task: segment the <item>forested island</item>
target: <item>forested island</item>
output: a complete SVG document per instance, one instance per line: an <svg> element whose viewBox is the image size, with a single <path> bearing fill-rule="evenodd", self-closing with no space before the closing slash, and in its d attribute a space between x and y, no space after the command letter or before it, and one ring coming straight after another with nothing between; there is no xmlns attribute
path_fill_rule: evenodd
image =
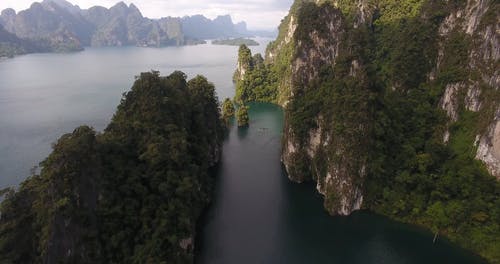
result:
<svg viewBox="0 0 500 264"><path fill-rule="evenodd" d="M348 215L357 210L368 209L394 219L428 228L435 234L434 239L443 236L495 263L500 263L500 119L499 34L500 4L496 1L446 1L416 0L393 1L383 0L363 1L296 1L280 26L278 38L269 45L264 58L259 54L253 55L246 46L240 46L237 70L234 75L236 86L235 100L239 105L254 101L277 103L285 109L285 119L282 158L290 179L297 182L316 181L317 191L324 196L324 207L331 215Z"/></svg>
<svg viewBox="0 0 500 264"><path fill-rule="evenodd" d="M125 93L110 123L104 131L99 133L87 126L78 127L71 133L64 135L54 144L52 153L40 164L41 172L33 174L16 189L6 190L0 209L0 263L186 263L193 262L195 227L198 217L210 200L214 179L209 171L219 160L224 132L214 85L201 75L187 81L185 73L175 72L166 77L161 77L158 71L140 73L130 91Z"/></svg>
<svg viewBox="0 0 500 264"><path fill-rule="evenodd" d="M233 39L226 39L214 40L213 39L212 44L217 45L221 45L238 46L242 45L251 46L256 46L261 45L256 41L251 39L245 38L235 38Z"/></svg>

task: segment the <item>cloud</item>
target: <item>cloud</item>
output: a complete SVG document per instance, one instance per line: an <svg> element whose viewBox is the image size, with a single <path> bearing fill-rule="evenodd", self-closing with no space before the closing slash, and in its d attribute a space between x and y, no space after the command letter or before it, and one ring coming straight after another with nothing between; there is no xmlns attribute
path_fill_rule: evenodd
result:
<svg viewBox="0 0 500 264"><path fill-rule="evenodd" d="M143 15L152 18L157 18L169 16L179 16L201 14L211 18L221 15L230 14L235 22L246 21L250 29L275 29L279 24L282 18L286 15L293 0L244 0L240 1L228 0L131 0L123 1L128 4L133 3L142 11ZM103 6L108 8L114 5L119 0L70 0L73 4L77 4L82 8L88 8L95 5ZM32 0L0 0L0 9L9 8L13 8L18 11L28 8L31 4Z"/></svg>

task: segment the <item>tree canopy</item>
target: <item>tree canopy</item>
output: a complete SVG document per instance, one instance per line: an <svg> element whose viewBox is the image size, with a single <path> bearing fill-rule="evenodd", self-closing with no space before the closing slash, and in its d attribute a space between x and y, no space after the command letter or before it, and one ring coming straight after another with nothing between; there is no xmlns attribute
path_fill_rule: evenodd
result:
<svg viewBox="0 0 500 264"><path fill-rule="evenodd" d="M221 142L224 134L214 87L205 77L198 76L187 82L185 73L175 72L166 77L161 77L157 71L139 74L131 90L124 95L111 122L103 133L97 134L92 128L84 126L77 128L73 133L62 136L54 146L53 152L41 164L41 173L32 176L22 183L18 191L9 191L0 209L0 259L5 263L178 263L192 262L194 233L197 218L209 201L214 179L207 170L218 162L221 149Z"/></svg>
<svg viewBox="0 0 500 264"><path fill-rule="evenodd" d="M239 128L240 127L244 127L249 125L249 118L248 111L249 107L245 105L240 105L236 113L237 120Z"/></svg>
<svg viewBox="0 0 500 264"><path fill-rule="evenodd" d="M235 113L235 109L232 101L228 98L226 98L223 103L222 108L222 115L223 119L227 122L229 119L229 118L233 117Z"/></svg>

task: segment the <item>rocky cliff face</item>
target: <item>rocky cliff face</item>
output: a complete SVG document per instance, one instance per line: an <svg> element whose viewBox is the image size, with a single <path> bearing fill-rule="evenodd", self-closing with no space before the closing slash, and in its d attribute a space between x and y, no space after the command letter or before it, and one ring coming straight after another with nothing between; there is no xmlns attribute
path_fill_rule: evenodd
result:
<svg viewBox="0 0 500 264"><path fill-rule="evenodd" d="M449 119L442 124L446 127L441 133L443 141L454 145L464 135L474 134L475 142L462 139L477 152L475 157L484 163L492 175L499 177L500 162L499 143L500 84L498 58L500 53L499 40L499 7L497 2L485 0L454 3L427 1L406 2L395 5L387 1L369 1L361 0L353 3L342 1L296 1L281 25L278 39L268 46L266 61L280 76L277 101L285 107L286 117L282 160L292 180L300 182L312 179L316 181L318 191L324 195L326 209L332 214L347 215L363 206L363 196L367 192L365 183L370 171L369 164L378 158L369 152L378 144L376 137L380 124L376 117L381 98L405 96L418 86L444 87L439 102L434 107L444 109ZM410 23L404 21L417 21L429 30L420 36L425 41L417 43L419 36L415 36L415 41L404 47L398 46L398 37L406 37L405 31L398 31L396 25L410 32ZM401 53L389 51L379 43L386 40L383 31L392 31L394 35L387 34L393 49L402 49ZM407 59L403 55L415 61L411 66L396 66ZM302 98L308 98L316 103L311 103ZM389 14L389 8L398 11ZM477 116L477 120L471 119L471 115ZM344 111L347 107L355 111Z"/></svg>
<svg viewBox="0 0 500 264"><path fill-rule="evenodd" d="M0 25L0 57L12 57L16 55L19 55L37 51L39 52L48 51L42 47L37 47L34 43L19 38L14 34L11 33L4 29L2 25Z"/></svg>
<svg viewBox="0 0 500 264"><path fill-rule="evenodd" d="M497 179L500 179L500 110L498 110L495 116L493 121L486 130L485 134L477 136L478 141L476 141L477 147L477 151L476 158L483 161L486 165L491 174L497 177Z"/></svg>
<svg viewBox="0 0 500 264"><path fill-rule="evenodd" d="M476 1L469 0L463 8L456 10L447 16L439 27L439 37L445 40L458 31L464 33L471 43L471 47L464 58L468 60L465 66L469 71L460 81L447 84L444 96L441 101L441 106L447 113L450 119L450 125L461 119L460 108L464 108L468 111L482 115L475 130L476 138L474 143L477 148L476 158L483 161L491 174L500 179L500 154L499 150L500 134L499 116L500 110L499 100L500 74L499 62L500 54L500 24L498 3L486 0ZM443 42L441 43L436 68L431 74L431 80L442 65L446 54ZM450 131L446 131L444 140L448 141Z"/></svg>
<svg viewBox="0 0 500 264"><path fill-rule="evenodd" d="M138 8L132 4L128 6L122 2L117 4L109 9L102 7L93 7L87 10L83 10L64 1L45 0L41 3L35 3L28 9L17 14L11 9L4 10L0 19L0 23L4 24L6 29L22 38L35 40L48 39L50 44L56 48L73 46L77 49L83 46L123 46L127 45L148 46L182 45L186 43L180 23L180 19L165 18L158 20L153 20L143 17Z"/></svg>
<svg viewBox="0 0 500 264"><path fill-rule="evenodd" d="M166 17L159 19L150 19L143 16L138 8L133 4L127 5L121 1L109 9L100 6L96 6L89 9L81 9L64 0L45 0L40 3L35 3L28 9L17 13L12 9L4 9L0 16L0 23L8 31L23 39L28 39L34 42L40 42L42 46L46 46L51 51L57 51L61 52L81 50L85 46L124 46L129 45L155 47L178 45L186 45L203 43L202 39L242 36L249 36L245 23L234 25L230 16L220 16L213 20L208 19L200 15L182 18Z"/></svg>
<svg viewBox="0 0 500 264"><path fill-rule="evenodd" d="M40 46L45 46L50 50L64 52L81 50L83 45L89 43L91 27L82 17L73 14L53 2L46 1L42 3L35 3L28 9L17 14L11 9L5 9L0 17L0 24L4 25L5 29L23 39L28 39L36 43Z"/></svg>
<svg viewBox="0 0 500 264"><path fill-rule="evenodd" d="M323 102L324 107L331 105L332 109L317 109L311 117L313 123L304 131L300 131L299 125L293 124L294 114L287 112L282 160L287 169L290 179L300 182L312 179L316 181L318 191L325 196L325 208L332 214L348 215L353 211L361 208L363 197L363 182L366 175L366 153L362 153L369 133L369 122L363 122L369 115L366 103L362 102L358 105L359 111L356 120L348 120L338 114L344 112L337 105L347 103L343 98L331 98L331 102ZM300 12L296 18L292 15L283 42L277 45L282 47L293 40L291 36L295 36L295 43L296 51L290 67L291 85L288 89L283 86L287 83L282 83L282 90L289 90L292 102L289 108L295 108L294 96L302 96L306 93L314 93L318 80L325 70L325 65L348 64L349 72L333 70L338 79L347 78L354 80L359 84L355 91L350 91L353 96L360 96L368 92L365 82L366 75L360 62L357 58L357 50L350 49L345 45L352 41L347 33L345 20L340 11L330 6L322 8L318 8L313 4L301 8L310 10L316 17L309 26L312 30L305 29L303 24L307 18ZM353 128L356 133L342 129L338 129L339 125L345 128ZM273 56L271 51L268 56Z"/></svg>
<svg viewBox="0 0 500 264"><path fill-rule="evenodd" d="M324 207L331 215L347 215L363 207L402 221L422 225L495 262L500 261L499 217L500 125L499 56L500 2L491 0L435 1L431 0L408 0L296 1L280 26L278 38L267 47L264 72L246 70L239 65L237 95L242 100L262 100L279 103L285 109L285 120L282 159L291 180L299 182L314 180L317 189L324 197ZM251 79L266 80L269 97L262 96L262 84Z"/></svg>
<svg viewBox="0 0 500 264"><path fill-rule="evenodd" d="M297 14L293 11L298 4L294 3L290 12L283 20L279 27L279 34L277 39L269 44L266 50L265 58L267 63L275 66L277 71L281 77L278 86L278 95L277 102L283 106L287 105L292 95L290 87L292 86L291 70L292 68L289 63L294 49L295 42L293 37L297 28Z"/></svg>
<svg viewBox="0 0 500 264"><path fill-rule="evenodd" d="M82 11L83 15L96 29L92 36L91 41L91 46L124 46L128 45L160 47L168 45L182 45L186 43L182 30L179 19L167 18L163 18L159 20L153 20L143 17L140 11L133 3L129 6L121 2L109 9L97 7Z"/></svg>
<svg viewBox="0 0 500 264"><path fill-rule="evenodd" d="M253 67L253 63L251 51L247 46L243 45L241 45L238 52L238 56L237 67L235 72L233 76L233 82L243 81L245 79L245 75L250 71L251 71Z"/></svg>

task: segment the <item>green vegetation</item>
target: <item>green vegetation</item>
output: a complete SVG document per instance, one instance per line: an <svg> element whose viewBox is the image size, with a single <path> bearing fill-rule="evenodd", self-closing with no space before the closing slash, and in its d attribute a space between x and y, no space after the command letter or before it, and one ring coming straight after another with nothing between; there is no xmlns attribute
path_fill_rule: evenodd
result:
<svg viewBox="0 0 500 264"><path fill-rule="evenodd" d="M500 183L490 176L481 162L474 159L475 150L473 146L475 134L469 132L467 127L476 126L475 120L467 117L470 113L462 113L463 121L454 124L450 131L452 135L449 145L444 145L440 137L444 121L444 114L431 103L437 99L430 95L431 90L424 88L412 90L410 94L403 96L396 92L383 99L383 109L377 112L375 136L370 172L366 186L367 198L365 206L379 212L403 221L428 227L437 234L445 235L453 241L482 255L493 261L498 261L500 225Z"/></svg>
<svg viewBox="0 0 500 264"><path fill-rule="evenodd" d="M235 109L232 101L228 98L226 98L223 103L222 106L222 117L227 123L229 119L235 115Z"/></svg>
<svg viewBox="0 0 500 264"><path fill-rule="evenodd" d="M236 115L238 126L239 127L245 127L249 125L249 117L248 113L249 107L245 105L240 105L238 109L237 110Z"/></svg>
<svg viewBox="0 0 500 264"><path fill-rule="evenodd" d="M276 102L277 98L277 86L278 80L277 76L270 66L264 64L264 60L260 54L256 54L252 57L251 51L244 45L240 46L238 61L239 69L235 72L236 92L235 101L239 103L254 102ZM242 77L238 77L243 70L245 74Z"/></svg>
<svg viewBox="0 0 500 264"><path fill-rule="evenodd" d="M16 55L21 55L27 53L25 50L17 46L13 45L10 43L0 43L0 58L5 57L11 58L15 56Z"/></svg>
<svg viewBox="0 0 500 264"><path fill-rule="evenodd" d="M0 208L0 258L2 263L185 263L193 261L193 247L192 242L197 218L210 199L214 179L207 170L218 161L223 133L214 86L201 75L187 82L183 72L175 72L167 77L161 77L157 71L138 75L131 91L125 94L111 122L102 134L97 134L90 128L85 126L77 128L73 133L62 136L54 146L54 150L41 165L42 169L40 175L33 175L22 183L18 191L10 190Z"/></svg>
<svg viewBox="0 0 500 264"><path fill-rule="evenodd" d="M421 9L425 15L415 16L409 13L409 17L399 20L389 19L376 22L373 35L376 45L372 49L369 59L372 63L376 91L380 91L376 101L373 144L368 178L365 189L367 193L366 206L376 211L403 221L428 227L437 234L441 234L495 262L500 261L500 183L490 176L481 162L475 159L474 139L483 125L461 106L459 122L452 125L450 143L445 145L441 139L448 120L438 106L446 85L467 80L473 74L467 67L471 40L462 33L454 32L444 42L444 56L435 81L427 82L427 75L436 64L437 52L437 27L445 12L456 8L455 2L445 6L430 2L421 4L417 1L413 10ZM492 120L494 115L487 115L487 120ZM388 92L391 87L396 87L395 91Z"/></svg>
<svg viewBox="0 0 500 264"><path fill-rule="evenodd" d="M486 62L477 69L470 70L468 57L476 39L456 29L444 38L440 38L437 31L440 24L449 13L465 5L467 1L385 0L371 0L365 8L375 10L373 23L352 26L359 8L354 1L335 1L341 15L328 0L318 4L307 1L295 1L289 14L281 24L279 38L268 46L265 68L270 69L259 76L268 82L265 90L274 97L254 95L261 82L255 82L255 66L238 81L236 99L242 101L265 100L286 105L286 118L294 137L298 139L303 152L295 153L290 168L293 174L308 178L322 177L326 169L325 160L345 163L350 175L359 175L360 167L353 161L366 158L367 174L366 179L353 179L363 183L365 196L364 207L399 220L423 226L477 253L495 263L500 263L500 183L488 173L483 163L475 159L475 135L483 132L493 118L500 99L497 92L480 78L478 72L494 68L495 62ZM438 105L447 85L468 80L477 81L482 89L482 108L480 114L467 111L463 103L459 103L459 121L452 124ZM302 81L302 73L296 76L292 74L290 64L311 48L327 50L332 34L339 39L338 54L334 65L307 65L309 70L319 73L312 80ZM317 152L325 157L311 158L305 155L310 131L319 127L331 140ZM292 15L298 25L293 38L287 45L285 40ZM337 17L342 20L337 33L330 32L326 22ZM439 46L444 50L435 78L430 82L428 76L437 63ZM491 2L491 9L482 21L493 21L499 5ZM311 32L315 32L324 40L323 47L312 46ZM340 194L329 192L325 198L327 204L337 203ZM443 134L448 128L451 136L448 144L443 143ZM459 94L458 102L464 101L466 91ZM355 60L357 65L357 73L353 74ZM293 96L286 96L288 88ZM251 54L244 54L247 61Z"/></svg>
<svg viewBox="0 0 500 264"><path fill-rule="evenodd" d="M235 100L240 103L245 102L276 102L277 94L277 79L268 66L264 66L262 67L258 67L251 70L246 74L244 79L237 81L236 88L236 93Z"/></svg>
<svg viewBox="0 0 500 264"><path fill-rule="evenodd" d="M212 44L217 45L222 45L239 46L243 45L250 46L257 46L260 44L256 41L251 39L245 38L234 38L232 39L226 39L214 40L213 39Z"/></svg>
<svg viewBox="0 0 500 264"><path fill-rule="evenodd" d="M28 40L24 40L19 38L15 35L5 30L3 26L0 23L0 58L5 57L11 58L12 57L33 52L42 52L50 50L39 45L36 45Z"/></svg>
<svg viewBox="0 0 500 264"><path fill-rule="evenodd" d="M245 45L240 45L238 52L238 65L244 70L252 70L254 66L252 58L251 50Z"/></svg>
<svg viewBox="0 0 500 264"><path fill-rule="evenodd" d="M278 29L278 35L276 40L270 42L266 49L266 54L265 63L267 70L267 74L263 74L261 78L267 81L268 94L272 94L272 97L260 101L275 103L282 105L286 104L290 98L290 89L292 81L292 68L290 67L296 55L296 43L295 38L289 38L289 30L292 22L296 24L296 14L301 7L304 1L294 1L287 16L283 19ZM249 90L255 86L247 85L244 88Z"/></svg>

